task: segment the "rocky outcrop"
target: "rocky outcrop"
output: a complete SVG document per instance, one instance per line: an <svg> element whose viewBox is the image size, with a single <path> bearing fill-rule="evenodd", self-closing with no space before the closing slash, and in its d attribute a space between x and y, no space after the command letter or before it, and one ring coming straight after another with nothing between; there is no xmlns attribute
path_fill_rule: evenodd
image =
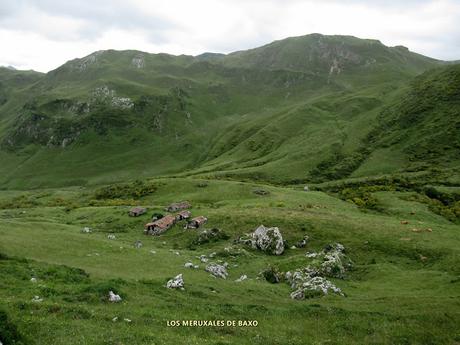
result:
<svg viewBox="0 0 460 345"><path fill-rule="evenodd" d="M252 234L251 233L248 239L241 239L241 242L245 243L255 249L258 249L270 254L277 255L281 255L284 251L284 242L281 233L277 227L265 227L264 225L260 225Z"/></svg>
<svg viewBox="0 0 460 345"><path fill-rule="evenodd" d="M141 69L145 67L145 59L143 54L139 54L135 56L134 56L131 61L131 65L135 67L136 68Z"/></svg>
<svg viewBox="0 0 460 345"><path fill-rule="evenodd" d="M180 274L175 277L171 279L167 282L166 287L169 289L184 289L184 282L182 274Z"/></svg>
<svg viewBox="0 0 460 345"><path fill-rule="evenodd" d="M107 104L113 107L123 109L130 109L134 106L134 102L130 98L126 97L118 97L115 90L111 89L108 86L104 85L94 89L91 96L91 103L100 103Z"/></svg>
<svg viewBox="0 0 460 345"><path fill-rule="evenodd" d="M322 253L323 261L320 267L320 271L324 276L338 278L344 278L345 272L347 269L351 268L352 264L351 260L348 259L345 254L345 250L344 246L339 243L326 246Z"/></svg>
<svg viewBox="0 0 460 345"><path fill-rule="evenodd" d="M320 295L325 295L329 293L335 293L341 295L343 295L342 291L331 282L325 278L318 275L320 273L316 270L308 267L302 270L297 270L293 272L288 271L285 275L286 279L294 291L290 295L292 299L302 299L319 296Z"/></svg>
<svg viewBox="0 0 460 345"><path fill-rule="evenodd" d="M219 278L226 279L228 275L228 273L226 268L224 265L220 265L215 263L210 263L212 264L207 265L205 269L206 271L210 273L214 276Z"/></svg>
<svg viewBox="0 0 460 345"><path fill-rule="evenodd" d="M341 290L325 277L327 277L343 279L347 270L352 267L352 262L345 254L345 247L339 243L334 243L326 246L322 252L314 253L307 253L306 257L311 259L311 264L303 269L298 269L292 272L286 272L284 277L294 291L290 294L292 299L305 299L333 293L344 296Z"/></svg>

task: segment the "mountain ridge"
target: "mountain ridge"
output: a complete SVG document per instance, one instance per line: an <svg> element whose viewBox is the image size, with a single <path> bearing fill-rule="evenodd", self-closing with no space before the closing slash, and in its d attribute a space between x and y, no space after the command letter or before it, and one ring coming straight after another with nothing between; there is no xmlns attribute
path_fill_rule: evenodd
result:
<svg viewBox="0 0 460 345"><path fill-rule="evenodd" d="M49 183L47 176L58 175L53 181L66 184L87 181L119 180L133 177L140 166L144 176L206 171L215 177L234 176L238 178L259 179L280 183L310 180L314 174L323 176L319 180L344 177L333 173L317 174L315 169L337 169L350 174L351 167L366 162L358 151L385 107L403 97L413 78L428 70L450 66L457 73L455 65L416 54L403 47L387 47L377 40L364 40L350 36L329 36L313 34L279 40L257 48L226 54L207 53L196 56L146 53L134 50L103 50L72 60L45 74L30 74L20 86L11 82L12 71L0 73L0 96L4 97L0 109L0 158L6 162L2 186L20 186L23 180L40 185ZM341 168L331 161L345 159L348 169ZM152 154L161 158L161 164L144 159ZM87 166L84 170L72 176L79 166ZM399 163L394 166L395 171L403 167ZM287 164L295 167L289 170L284 169ZM124 166L118 161L125 156ZM406 155L397 153L401 160ZM40 177L29 172L40 172Z"/></svg>

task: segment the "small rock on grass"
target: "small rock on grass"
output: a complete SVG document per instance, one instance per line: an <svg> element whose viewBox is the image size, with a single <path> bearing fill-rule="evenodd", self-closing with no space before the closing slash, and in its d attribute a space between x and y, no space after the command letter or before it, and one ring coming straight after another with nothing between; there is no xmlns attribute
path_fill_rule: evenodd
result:
<svg viewBox="0 0 460 345"><path fill-rule="evenodd" d="M184 282L182 274L180 274L175 277L171 279L167 282L166 287L170 289L184 289Z"/></svg>
<svg viewBox="0 0 460 345"><path fill-rule="evenodd" d="M122 299L119 295L114 293L113 291L109 291L109 301L114 303L121 302L122 300Z"/></svg>

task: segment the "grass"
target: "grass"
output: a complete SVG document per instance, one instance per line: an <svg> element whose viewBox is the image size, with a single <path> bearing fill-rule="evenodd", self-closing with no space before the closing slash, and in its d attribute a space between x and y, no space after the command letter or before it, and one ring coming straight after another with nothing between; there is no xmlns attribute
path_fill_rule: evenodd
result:
<svg viewBox="0 0 460 345"><path fill-rule="evenodd" d="M387 47L374 40L315 34L278 41L259 48L225 55L184 56L108 50L70 61L48 74L0 69L0 342L6 344L281 344L460 344L460 312L459 106L460 65L439 66L443 63L410 52L403 47ZM283 272L302 268L318 262L304 255L339 241L354 264L343 279L331 279L346 296L313 294L301 302L290 299L291 288L284 282L272 285L260 274L270 268ZM164 213L165 205L184 200L191 202L193 216L203 215L209 218L205 228L223 231L217 240L198 242L199 230L184 230L180 223L158 237L143 235L143 228L153 214ZM265 255L234 240L262 225L279 227L287 246L282 256ZM258 321L256 326L171 327L176 320ZM212 261L228 263L229 279L212 278L198 257L214 253ZM185 290L168 290L164 284L177 274L184 274ZM144 206L149 211L140 217L128 217L131 206ZM109 290L121 295L122 303L107 302ZM307 247L293 250L292 246L308 236ZM197 269L184 268L186 261L201 266ZM133 65L140 57L145 60L142 69ZM91 234L80 231L90 226ZM248 280L234 281L247 274ZM342 70L331 69L337 62ZM140 239L142 248L133 246Z"/></svg>
<svg viewBox="0 0 460 345"><path fill-rule="evenodd" d="M147 214L134 219L127 215L128 206L88 206L96 190L90 189L46 190L1 193L3 201L22 195L37 202L25 208L5 208L0 211L0 268L2 277L0 292L3 309L22 337L30 344L117 344L121 343L158 344L180 343L239 344L255 343L280 344L328 343L333 344L373 343L384 344L449 344L459 340L455 325L459 320L459 227L429 210L425 204L405 200L403 192L378 192L374 195L383 206L385 213L362 212L353 203L345 202L321 192L304 192L299 190L249 183L209 180L206 188L199 187L200 180L175 178L149 181L158 187L153 193L139 198L137 202L149 208ZM305 251L316 251L333 242L343 243L355 265L346 278L333 280L345 293L347 297L329 296L294 302L289 297L290 289L285 283L271 284L258 277L259 272L273 265L284 271L308 265ZM229 240L208 243L190 250L189 243L197 235L177 225L160 237L146 237L141 231L150 214L179 199L191 201L193 215L204 214L210 219L207 228L218 227L231 236ZM233 257L225 256L224 247L232 246L232 240L243 233L251 231L261 224L279 227L288 243L294 243L308 234L311 239L306 249L289 249L280 257L270 256L242 247L244 254ZM258 320L258 327L167 327L167 320ZM205 271L196 256L218 252L216 260L229 261L229 278L225 280L213 278ZM186 286L184 291L167 290L164 286L166 280L183 272ZM62 206L46 206L57 198L80 203L69 212ZM110 304L104 299L110 288L120 294L124 301L119 304ZM116 240L108 240L107 233L116 225L123 225L123 231L115 232ZM183 268L187 260L200 265L198 270ZM411 232L412 227L433 228L432 232ZM93 227L93 233L84 234L79 231L85 226ZM250 279L239 283L233 281L246 273ZM142 248L136 250L132 244L139 239L144 243ZM44 299L40 304L30 301L36 294ZM258 188L270 192L264 195L254 193ZM37 277L37 283L30 282L30 277Z"/></svg>

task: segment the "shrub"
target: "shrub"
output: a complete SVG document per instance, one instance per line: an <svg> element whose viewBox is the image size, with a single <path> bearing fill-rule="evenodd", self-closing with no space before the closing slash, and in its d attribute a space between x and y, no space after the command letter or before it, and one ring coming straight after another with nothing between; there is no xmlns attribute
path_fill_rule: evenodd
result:
<svg viewBox="0 0 460 345"><path fill-rule="evenodd" d="M16 326L10 321L6 312L0 309L0 341L5 345L9 344L14 345L20 345L24 344L23 342L23 338L19 332Z"/></svg>
<svg viewBox="0 0 460 345"><path fill-rule="evenodd" d="M135 198L139 198L151 194L156 191L156 186L151 183L147 183L143 181L138 180L132 183L118 184L113 184L100 188L95 191L95 198L99 200L104 199L112 199Z"/></svg>

